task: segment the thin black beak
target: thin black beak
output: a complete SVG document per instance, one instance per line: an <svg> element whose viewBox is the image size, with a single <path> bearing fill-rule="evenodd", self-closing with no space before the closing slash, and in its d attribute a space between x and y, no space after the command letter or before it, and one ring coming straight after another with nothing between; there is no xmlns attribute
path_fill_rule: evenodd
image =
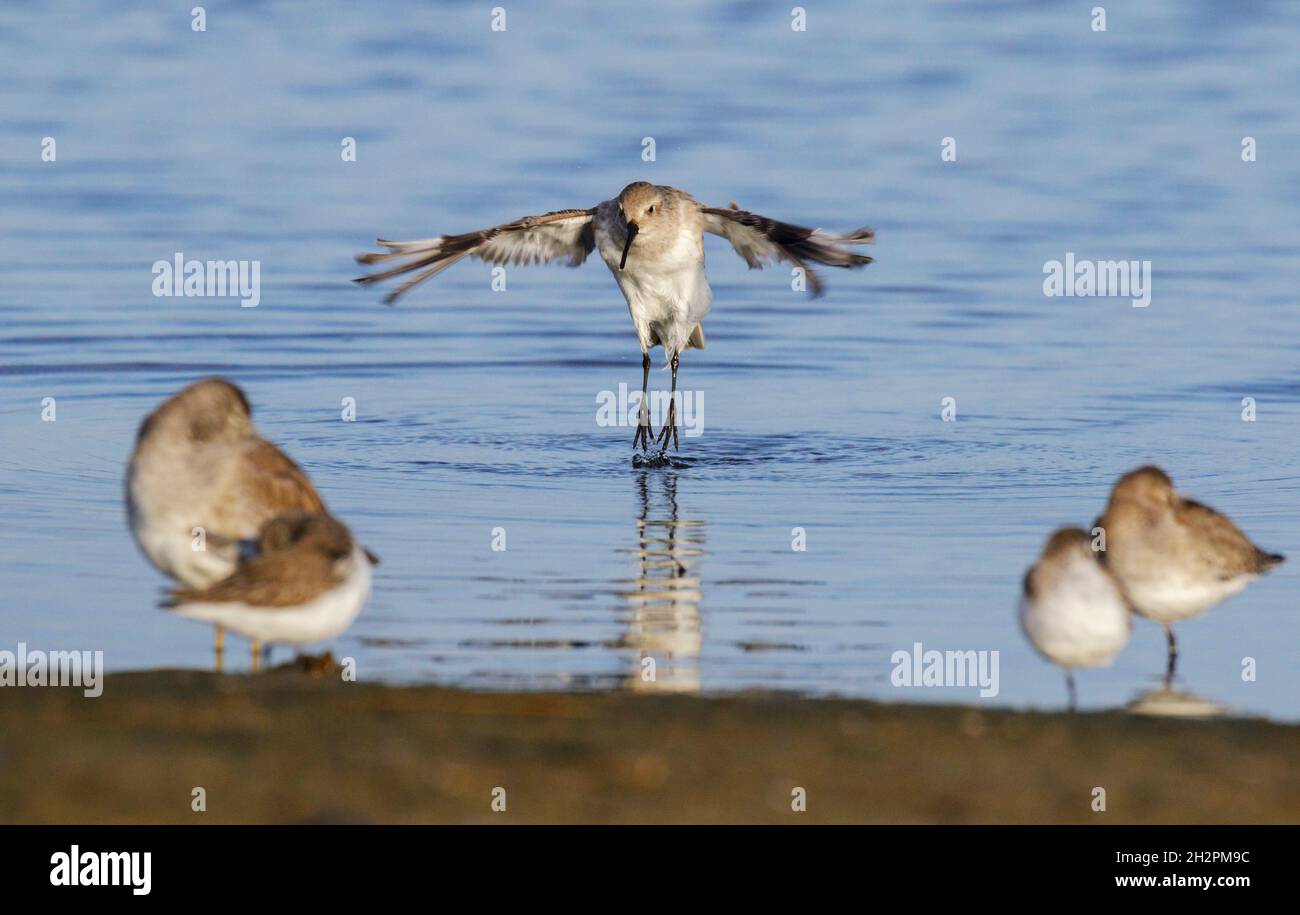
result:
<svg viewBox="0 0 1300 915"><path fill-rule="evenodd" d="M630 221L626 225L627 236L620 263L620 270L624 269L628 253L634 239L639 231L639 227L636 222Z"/></svg>

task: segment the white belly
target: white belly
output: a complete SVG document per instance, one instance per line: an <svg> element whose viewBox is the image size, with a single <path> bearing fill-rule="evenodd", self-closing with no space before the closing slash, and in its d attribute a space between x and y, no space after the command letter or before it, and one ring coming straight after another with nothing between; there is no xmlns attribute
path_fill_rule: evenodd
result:
<svg viewBox="0 0 1300 915"><path fill-rule="evenodd" d="M600 252L624 295L643 350L662 344L666 355L683 351L687 346L693 331L711 308L711 292L705 272L702 237L694 234L683 234L670 247L659 244L644 233L635 240L624 269L619 269L622 248L607 236L598 237Z"/></svg>
<svg viewBox="0 0 1300 915"><path fill-rule="evenodd" d="M130 529L142 552L161 572L189 587L205 588L234 572L238 559L238 545L208 542L204 504L201 500L178 498L178 494L196 489L190 479L150 474L132 466L127 483L127 510Z"/></svg>
<svg viewBox="0 0 1300 915"><path fill-rule="evenodd" d="M1034 601L1023 600L1020 609L1021 623L1027 637L1037 650L1050 660L1066 668L1103 666L1110 664L1128 642L1131 628L1128 610L1116 586L1101 570L1085 568Z"/></svg>
<svg viewBox="0 0 1300 915"><path fill-rule="evenodd" d="M1158 622L1167 623L1195 618L1242 590L1258 576L1243 575L1224 581L1207 580L1191 582L1171 578L1140 582L1127 582L1126 588L1136 610L1143 616Z"/></svg>
<svg viewBox="0 0 1300 915"><path fill-rule="evenodd" d="M147 558L163 573L189 587L200 588L206 587L230 575L237 565L237 549L210 544L203 538L195 536L193 519L166 514L158 515L146 515L132 511L130 515L132 533Z"/></svg>
<svg viewBox="0 0 1300 915"><path fill-rule="evenodd" d="M239 488L231 476L241 468L238 447L172 448L156 445L135 455L128 470L126 498L129 526L144 555L163 573L192 588L204 588L230 575L238 565L239 539L255 539L263 523L273 514L264 504L236 498Z"/></svg>
<svg viewBox="0 0 1300 915"><path fill-rule="evenodd" d="M686 348L694 328L708 311L712 297L702 270L693 274L684 272L672 274L635 277L626 276L626 271L616 277L629 305L629 311L643 349L662 344L666 353L680 353Z"/></svg>

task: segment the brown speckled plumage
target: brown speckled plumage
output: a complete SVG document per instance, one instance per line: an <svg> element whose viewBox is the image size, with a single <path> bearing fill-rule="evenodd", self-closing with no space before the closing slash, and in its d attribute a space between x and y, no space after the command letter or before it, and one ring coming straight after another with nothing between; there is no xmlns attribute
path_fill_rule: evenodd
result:
<svg viewBox="0 0 1300 915"><path fill-rule="evenodd" d="M330 516L321 514L292 513L275 517L262 528L256 554L240 564L234 573L206 589L177 588L164 606L172 607L187 602L239 602L270 609L304 604L343 581L354 546L352 536L344 525Z"/></svg>

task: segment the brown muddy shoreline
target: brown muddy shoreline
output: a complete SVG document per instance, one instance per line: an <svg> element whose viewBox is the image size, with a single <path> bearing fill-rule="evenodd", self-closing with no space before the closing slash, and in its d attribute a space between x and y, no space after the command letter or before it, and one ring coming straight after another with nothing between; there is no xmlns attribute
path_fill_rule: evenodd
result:
<svg viewBox="0 0 1300 915"><path fill-rule="evenodd" d="M0 689L0 822L11 823L812 823L1294 823L1300 820L1300 727L1248 719L1153 719L1116 712L1077 715L894 704L762 694L716 697L616 694L482 693L433 687L387 687L279 672L253 677L186 671L152 671L109 676L102 697L90 701L73 689ZM190 809L195 786L206 790L206 813ZM506 812L492 811L492 793L498 786L506 791ZM806 790L806 812L790 809L795 787ZM1106 812L1091 809L1096 786L1106 789Z"/></svg>

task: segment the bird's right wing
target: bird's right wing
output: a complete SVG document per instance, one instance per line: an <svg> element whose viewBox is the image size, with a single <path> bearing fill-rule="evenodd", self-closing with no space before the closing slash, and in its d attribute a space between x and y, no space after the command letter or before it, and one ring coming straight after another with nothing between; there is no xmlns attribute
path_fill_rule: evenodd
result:
<svg viewBox="0 0 1300 915"><path fill-rule="evenodd" d="M367 285L414 271L420 271L392 291L384 301L390 304L414 286L440 272L464 257L474 257L495 264L530 265L567 257L569 266L575 267L583 263L595 246L592 220L595 212L595 208L584 210L560 210L537 216L527 216L509 223L470 233L410 241L390 241L379 239L377 243L390 250L359 255L357 261L366 265L406 258L407 262L380 272L357 278L356 283Z"/></svg>

